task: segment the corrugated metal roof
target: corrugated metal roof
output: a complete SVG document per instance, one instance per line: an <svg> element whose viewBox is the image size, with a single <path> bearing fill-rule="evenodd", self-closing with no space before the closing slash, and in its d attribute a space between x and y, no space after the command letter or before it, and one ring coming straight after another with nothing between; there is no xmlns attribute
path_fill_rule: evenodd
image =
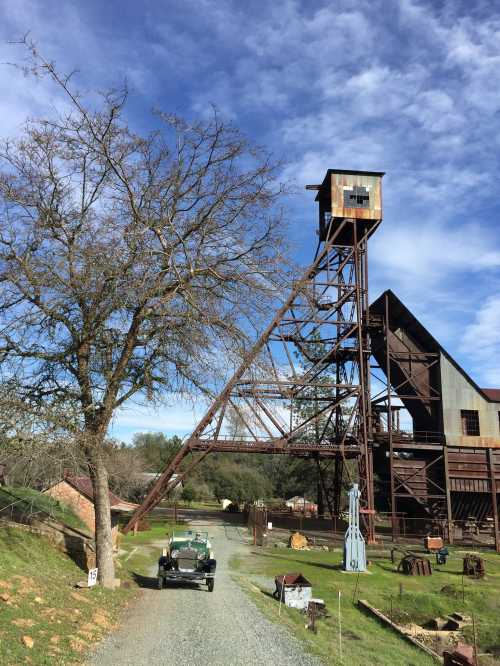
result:
<svg viewBox="0 0 500 666"><path fill-rule="evenodd" d="M66 475L64 480L74 488L93 502L94 498L92 483L89 477L83 476L72 476ZM123 504L124 501L110 491L109 492L110 504L112 508L114 505Z"/></svg>
<svg viewBox="0 0 500 666"><path fill-rule="evenodd" d="M496 402L500 402L500 389L490 388L482 388L481 391L492 401Z"/></svg>
<svg viewBox="0 0 500 666"><path fill-rule="evenodd" d="M301 573L289 573L275 577L275 582L281 585L295 585L304 587L309 586L310 588L311 584Z"/></svg>
<svg viewBox="0 0 500 666"><path fill-rule="evenodd" d="M129 512L136 509L139 505L135 503L127 502L122 500L119 504L113 504L110 509L114 512Z"/></svg>
<svg viewBox="0 0 500 666"><path fill-rule="evenodd" d="M394 293L391 289L383 292L375 301L371 303L369 310L371 315L375 313L383 316L385 312L385 294L389 297L391 313L396 316L397 324L406 324L411 330L413 336L422 341L427 350L435 352L442 352L446 357L468 382L488 400L494 402L500 401L500 389L482 389L477 384L459 364L429 332L417 318L410 311Z"/></svg>

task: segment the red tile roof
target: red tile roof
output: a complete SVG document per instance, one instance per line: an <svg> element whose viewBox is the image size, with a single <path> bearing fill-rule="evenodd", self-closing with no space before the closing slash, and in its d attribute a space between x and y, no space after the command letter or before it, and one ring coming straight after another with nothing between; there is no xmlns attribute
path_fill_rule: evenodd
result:
<svg viewBox="0 0 500 666"><path fill-rule="evenodd" d="M92 483L89 477L83 476L75 476L65 475L64 480L83 495L92 501L94 501L94 496ZM109 498L111 507L118 504L123 504L123 500L122 500L110 491L109 492Z"/></svg>
<svg viewBox="0 0 500 666"><path fill-rule="evenodd" d="M490 388L481 388L482 392L491 400L496 402L500 402L500 389Z"/></svg>

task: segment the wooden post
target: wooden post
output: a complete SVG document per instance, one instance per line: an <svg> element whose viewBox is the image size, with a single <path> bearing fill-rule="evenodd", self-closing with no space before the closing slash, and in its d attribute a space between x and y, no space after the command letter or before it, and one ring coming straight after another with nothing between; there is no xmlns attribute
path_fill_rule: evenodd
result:
<svg viewBox="0 0 500 666"><path fill-rule="evenodd" d="M473 646L474 664L475 666L479 666L478 657L477 642L477 638L475 622L475 615L476 614L472 613L473 636Z"/></svg>
<svg viewBox="0 0 500 666"><path fill-rule="evenodd" d="M500 552L500 545L499 524L498 513L497 496L496 479L494 462L493 451L492 447L487 449L489 471L490 475L490 483L492 504L494 525L494 530L495 548L496 552Z"/></svg>
<svg viewBox="0 0 500 666"><path fill-rule="evenodd" d="M385 296L385 326L386 348L386 358L387 396L387 422L389 450L390 474L391 513L392 539L393 543L396 539L396 517L394 472L393 453L393 433L392 412L391 389L390 355L389 336L390 329L389 326L389 302L388 293Z"/></svg>
<svg viewBox="0 0 500 666"><path fill-rule="evenodd" d="M444 462L445 482L446 493L447 509L448 537L449 544L453 546L454 540L454 530L452 512L451 496L450 485L449 473L448 456L448 449L446 443L443 443L443 458Z"/></svg>
<svg viewBox="0 0 500 666"><path fill-rule="evenodd" d="M358 590L359 580L360 572L358 571L356 579L355 589L354 589L352 601L354 605L356 597Z"/></svg>
<svg viewBox="0 0 500 666"><path fill-rule="evenodd" d="M343 664L342 645L342 631L341 608L341 590L339 590L338 593L338 613L339 645L339 651L340 663Z"/></svg>

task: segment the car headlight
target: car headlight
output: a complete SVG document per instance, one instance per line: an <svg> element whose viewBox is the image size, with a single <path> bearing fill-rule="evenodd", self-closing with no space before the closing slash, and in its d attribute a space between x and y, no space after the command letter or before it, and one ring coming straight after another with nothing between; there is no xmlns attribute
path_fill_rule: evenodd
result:
<svg viewBox="0 0 500 666"><path fill-rule="evenodd" d="M178 553L179 552L175 551L171 553L171 558L176 559L178 557Z"/></svg>
<svg viewBox="0 0 500 666"><path fill-rule="evenodd" d="M198 553L197 558L199 560L205 559L205 554L203 552L199 552L201 553Z"/></svg>

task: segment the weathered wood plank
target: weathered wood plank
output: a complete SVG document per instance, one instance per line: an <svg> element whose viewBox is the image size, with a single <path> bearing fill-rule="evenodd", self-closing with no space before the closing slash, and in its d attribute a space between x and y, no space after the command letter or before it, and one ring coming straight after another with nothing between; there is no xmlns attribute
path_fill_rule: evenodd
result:
<svg viewBox="0 0 500 666"><path fill-rule="evenodd" d="M393 622L379 610L372 606L365 600L358 599L358 604L360 609L376 617L381 622L392 629L403 638L412 644L425 652L439 663L442 664L443 660L438 654L417 639L403 631L398 625Z"/></svg>

